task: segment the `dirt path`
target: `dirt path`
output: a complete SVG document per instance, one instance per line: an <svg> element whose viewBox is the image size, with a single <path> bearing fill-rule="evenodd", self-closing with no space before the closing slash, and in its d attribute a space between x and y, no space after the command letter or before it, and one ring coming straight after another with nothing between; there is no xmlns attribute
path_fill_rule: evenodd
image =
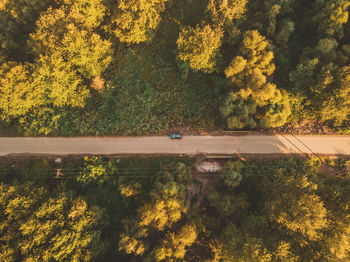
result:
<svg viewBox="0 0 350 262"><path fill-rule="evenodd" d="M12 154L28 154L32 155L39 154L68 155L81 154L187 154L191 155L200 154L286 154L295 153L300 154L304 153L308 154L313 153L317 154L340 155L350 155L350 136L266 136L262 135L256 136L253 135L249 136L185 136L180 140L171 140L165 136L139 137L95 137L73 138L64 138L44 137L40 138L19 137L15 138L7 137L0 137L0 156Z"/></svg>

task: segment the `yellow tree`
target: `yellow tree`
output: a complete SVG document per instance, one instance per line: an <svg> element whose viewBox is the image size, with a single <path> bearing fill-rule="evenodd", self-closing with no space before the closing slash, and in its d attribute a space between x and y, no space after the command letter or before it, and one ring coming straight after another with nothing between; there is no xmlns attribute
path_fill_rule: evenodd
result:
<svg viewBox="0 0 350 262"><path fill-rule="evenodd" d="M321 109L321 119L324 121L331 121L336 126L340 126L347 123L350 118L350 103L349 99L350 93L350 66L345 66L338 71L335 83L331 86L332 88L332 92L327 94L327 99L324 99Z"/></svg>
<svg viewBox="0 0 350 262"><path fill-rule="evenodd" d="M249 0L210 0L208 4L207 9L209 13L214 25L220 25L228 36L228 41L231 42L239 35L239 30L236 25L238 20L242 17L246 10L246 5Z"/></svg>
<svg viewBox="0 0 350 262"><path fill-rule="evenodd" d="M114 32L121 42L132 43L137 43L144 42L152 40L156 29L161 21L161 13L165 10L166 4L169 0L119 0L118 3L118 9L115 16L114 15L113 21L115 24L116 28Z"/></svg>
<svg viewBox="0 0 350 262"><path fill-rule="evenodd" d="M178 233L169 232L166 237L162 242L160 246L155 249L155 260L158 261L178 259L184 259L186 252L186 248L190 247L193 244L197 237L196 227L192 225L186 225L182 226Z"/></svg>
<svg viewBox="0 0 350 262"><path fill-rule="evenodd" d="M63 0L64 4L68 6L70 11L69 16L70 16L79 21L83 23L86 27L91 29L96 28L101 24L107 11L106 7L103 5L103 1L101 0Z"/></svg>
<svg viewBox="0 0 350 262"><path fill-rule="evenodd" d="M74 68L65 62L61 56L54 55L50 56L42 56L34 66L33 78L32 85L34 90L38 90L42 95L43 103L47 105L52 104L58 107L70 106L73 107L83 107L87 98L89 97L90 92L84 84L81 78L74 69Z"/></svg>
<svg viewBox="0 0 350 262"><path fill-rule="evenodd" d="M318 23L319 27L319 33L330 36L336 36L341 39L344 35L343 29L343 25L347 23L349 14L347 10L350 6L350 2L346 0L329 0L327 1L322 1L324 5L321 10L319 10L317 14L314 18L314 21Z"/></svg>
<svg viewBox="0 0 350 262"><path fill-rule="evenodd" d="M187 62L191 68L195 70L199 70L207 73L211 73L217 70L217 64L219 59L221 58L220 49L222 43L223 31L220 27L214 27L208 24L201 24L203 25L198 25L194 28L190 27L184 27L180 33L177 41L178 53L177 58L182 61Z"/></svg>
<svg viewBox="0 0 350 262"><path fill-rule="evenodd" d="M230 79L234 89L237 89L236 94L245 101L254 101L257 105L260 113L256 116L258 122L261 127L265 128L283 125L286 121L291 112L287 93L279 91L275 84L269 81L275 69L275 65L273 61L274 56L267 41L256 29L245 32L238 56L234 57L228 66L225 70L226 77ZM255 126L247 123L237 127L242 128L245 126Z"/></svg>
<svg viewBox="0 0 350 262"><path fill-rule="evenodd" d="M101 74L106 69L110 62L112 54L111 43L106 40L102 40L98 34L94 33L86 27L80 21L69 15L69 9L64 7L54 10L50 8L47 12L43 13L37 22L37 28L35 32L30 35L30 41L34 51L38 55L49 55L54 54L62 57L67 65L77 68L78 72L88 78L91 78Z"/></svg>
<svg viewBox="0 0 350 262"><path fill-rule="evenodd" d="M42 95L39 89L34 88L31 84L31 73L27 65L18 64L13 62L9 62L11 63L3 64L0 68L0 115L2 119L7 120L25 115L29 110L41 104L42 103L41 98Z"/></svg>

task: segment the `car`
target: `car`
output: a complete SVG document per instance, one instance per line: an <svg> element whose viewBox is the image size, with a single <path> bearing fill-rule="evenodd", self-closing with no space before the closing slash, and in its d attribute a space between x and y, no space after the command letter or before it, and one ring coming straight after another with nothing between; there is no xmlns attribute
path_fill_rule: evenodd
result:
<svg viewBox="0 0 350 262"><path fill-rule="evenodd" d="M179 133L171 133L169 136L170 139L182 139L182 135Z"/></svg>

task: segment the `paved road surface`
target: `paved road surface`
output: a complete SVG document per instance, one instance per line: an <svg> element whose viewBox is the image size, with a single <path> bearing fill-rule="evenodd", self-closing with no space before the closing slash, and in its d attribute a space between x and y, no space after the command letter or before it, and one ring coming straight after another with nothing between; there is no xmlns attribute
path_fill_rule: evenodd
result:
<svg viewBox="0 0 350 262"><path fill-rule="evenodd" d="M212 154L270 154L309 153L345 155L350 155L350 136L299 136L295 137L289 136L249 136L186 136L181 140L171 140L167 137L163 136L143 137L94 137L72 138L26 138L22 137L18 138L0 137L0 156L11 154L50 154L59 155L82 154L197 154L201 153Z"/></svg>

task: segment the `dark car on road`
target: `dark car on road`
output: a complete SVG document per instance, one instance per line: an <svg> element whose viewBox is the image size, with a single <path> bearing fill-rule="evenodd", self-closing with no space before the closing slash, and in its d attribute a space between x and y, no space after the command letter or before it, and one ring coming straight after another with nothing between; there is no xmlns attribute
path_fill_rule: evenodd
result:
<svg viewBox="0 0 350 262"><path fill-rule="evenodd" d="M182 139L182 135L179 133L171 133L169 136L170 139Z"/></svg>

